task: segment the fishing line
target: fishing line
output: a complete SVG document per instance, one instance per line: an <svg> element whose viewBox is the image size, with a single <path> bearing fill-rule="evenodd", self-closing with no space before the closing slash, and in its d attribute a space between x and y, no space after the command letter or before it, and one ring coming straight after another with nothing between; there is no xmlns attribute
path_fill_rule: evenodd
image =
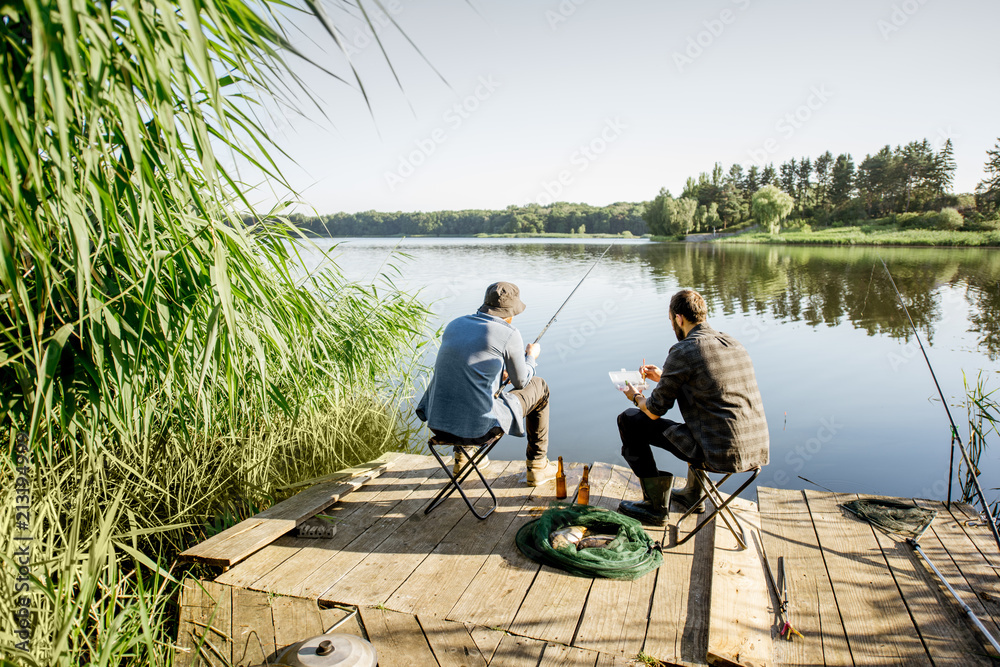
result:
<svg viewBox="0 0 1000 667"><path fill-rule="evenodd" d="M1000 548L1000 532L993 518L976 474L977 468L972 465L967 453L966 448L959 434L932 366L921 339L902 297L884 260L879 256L892 287L913 331L938 392L950 423L953 442L957 442L964 461L969 471L978 496L982 505L985 516L989 518L989 525L999 548ZM948 505L950 510L951 495L950 491L951 479L949 479Z"/></svg>
<svg viewBox="0 0 1000 667"><path fill-rule="evenodd" d="M535 339L533 344L537 344L550 327L556 320L559 314L569 301L577 290L597 265L614 245L610 244L605 250L597 259L577 284L555 313ZM509 382L509 378L502 382L495 395L498 396L503 389Z"/></svg>
<svg viewBox="0 0 1000 667"><path fill-rule="evenodd" d="M872 271L867 289L860 314L863 315L867 304L868 297L872 283L873 283L874 275L877 265L876 263L873 263Z"/></svg>

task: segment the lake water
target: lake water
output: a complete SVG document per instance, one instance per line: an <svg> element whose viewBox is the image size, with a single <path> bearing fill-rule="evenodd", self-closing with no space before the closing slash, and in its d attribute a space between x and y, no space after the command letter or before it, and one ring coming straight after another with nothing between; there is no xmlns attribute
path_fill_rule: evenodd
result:
<svg viewBox="0 0 1000 667"><path fill-rule="evenodd" d="M710 325L741 340L753 359L770 429L771 461L758 479L760 485L788 488L813 488L799 475L837 491L943 498L947 488L950 436L948 420L928 370L879 258L886 261L920 334L964 441L968 438L962 371L973 381L981 369L989 387L1000 387L1000 255L996 250L911 248L844 248L651 243L645 240L617 240L543 338L537 373L547 380L552 393L550 457L583 462L602 461L623 464L615 417L630 404L611 384L607 371L638 368L643 360L661 365L675 339L667 313L669 299L680 287L693 287L707 299ZM417 290L432 304L438 325L479 308L487 284L502 279L518 284L527 310L513 321L527 342L533 339L610 241L595 239L321 239L321 247L336 245L334 257L350 279L371 281L380 267L397 266L396 286ZM996 447L981 460L983 488L1000 486ZM497 459L523 458L525 439L505 437L494 451ZM663 451L657 455L663 469L684 475L685 467ZM667 416L680 421L676 407Z"/></svg>

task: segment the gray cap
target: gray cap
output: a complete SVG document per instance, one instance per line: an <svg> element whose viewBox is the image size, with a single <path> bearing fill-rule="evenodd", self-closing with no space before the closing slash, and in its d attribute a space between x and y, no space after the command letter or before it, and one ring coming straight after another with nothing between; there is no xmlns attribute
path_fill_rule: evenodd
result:
<svg viewBox="0 0 1000 667"><path fill-rule="evenodd" d="M517 286L508 282L497 282L487 287L483 305L479 308L479 312L502 318L512 317L524 311L526 307L519 297L519 290Z"/></svg>

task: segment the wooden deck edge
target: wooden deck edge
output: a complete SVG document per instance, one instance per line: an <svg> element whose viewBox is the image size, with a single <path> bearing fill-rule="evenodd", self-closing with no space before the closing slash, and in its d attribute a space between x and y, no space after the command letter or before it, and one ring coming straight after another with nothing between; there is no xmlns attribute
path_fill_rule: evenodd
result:
<svg viewBox="0 0 1000 667"><path fill-rule="evenodd" d="M178 557L179 562L197 562L220 567L230 567L263 548L317 513L322 511L356 489L375 479L391 467L403 454L392 452L366 464L346 469L340 483L324 482L321 486L332 486L331 490L309 507L305 508L295 517L280 519L267 516L279 513L283 507L294 507L301 495L317 487L311 487L182 552ZM265 532L261 539L248 545L243 544L230 554L225 553L225 543L239 539L244 540L255 531ZM215 555L212 551L221 551L222 555Z"/></svg>

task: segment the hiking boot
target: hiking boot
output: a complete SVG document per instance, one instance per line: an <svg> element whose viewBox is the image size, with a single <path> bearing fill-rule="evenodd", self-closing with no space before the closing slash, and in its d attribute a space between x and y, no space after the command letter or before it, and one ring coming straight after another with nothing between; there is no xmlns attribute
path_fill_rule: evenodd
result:
<svg viewBox="0 0 1000 667"><path fill-rule="evenodd" d="M545 460L543 467L530 467L531 462L526 462L527 468L527 485L532 487L541 485L556 478L557 466L555 463Z"/></svg>
<svg viewBox="0 0 1000 667"><path fill-rule="evenodd" d="M464 449L457 447L454 450L454 454L453 475L458 476L459 472L469 460L469 458L466 454ZM489 465L489 459L487 455L477 462L477 466L482 469Z"/></svg>
<svg viewBox="0 0 1000 667"><path fill-rule="evenodd" d="M703 494L703 488L698 479L693 469L689 466L687 479L685 487L681 490L672 492L672 500L680 506L686 511L691 508L692 504L698 501ZM698 503L692 513L697 514L705 513L705 505L703 501Z"/></svg>
<svg viewBox="0 0 1000 667"><path fill-rule="evenodd" d="M638 520L643 524L650 525L663 526L667 524L673 479L673 475L668 473L657 477L639 479L643 493L644 501L621 501L618 508L619 513Z"/></svg>

